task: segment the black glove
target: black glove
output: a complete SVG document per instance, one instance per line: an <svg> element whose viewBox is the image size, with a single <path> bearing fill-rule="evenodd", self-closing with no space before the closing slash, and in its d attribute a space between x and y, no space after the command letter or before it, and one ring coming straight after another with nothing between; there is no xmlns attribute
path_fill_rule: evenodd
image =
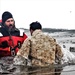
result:
<svg viewBox="0 0 75 75"><path fill-rule="evenodd" d="M7 41L3 41L0 46L4 48L9 47L9 46Z"/></svg>

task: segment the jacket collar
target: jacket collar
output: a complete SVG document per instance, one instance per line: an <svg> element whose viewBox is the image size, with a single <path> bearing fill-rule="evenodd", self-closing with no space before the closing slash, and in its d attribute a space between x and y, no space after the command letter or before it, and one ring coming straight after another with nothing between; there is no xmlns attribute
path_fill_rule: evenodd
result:
<svg viewBox="0 0 75 75"><path fill-rule="evenodd" d="M32 33L32 36L35 36L43 32L41 31L43 30L38 29L36 30Z"/></svg>

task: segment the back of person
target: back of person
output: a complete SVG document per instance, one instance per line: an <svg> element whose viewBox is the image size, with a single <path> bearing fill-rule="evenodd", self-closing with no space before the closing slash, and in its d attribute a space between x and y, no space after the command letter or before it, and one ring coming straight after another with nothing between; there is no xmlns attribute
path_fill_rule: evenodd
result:
<svg viewBox="0 0 75 75"><path fill-rule="evenodd" d="M56 49L57 43L56 45L56 40L48 35L46 35L40 30L35 30L32 35L31 42L31 49L32 63L34 65L38 65L43 66L53 64L55 63L55 54L57 50ZM60 55L61 52L60 49L61 49L59 45L59 51L60 53L57 53ZM62 55L63 54L61 54L61 55ZM61 56L59 56L59 57L60 57Z"/></svg>
<svg viewBox="0 0 75 75"><path fill-rule="evenodd" d="M27 59L31 60L31 64L37 66L46 66L51 64L60 63L60 62L62 58L63 54L61 50L61 48L56 42L56 40L48 35L46 35L42 32L42 28L40 23L38 22L34 22L30 24L30 28L31 38L26 39L22 45L22 46L19 50L17 54L17 55L14 60L16 64L17 63L20 61L20 60L24 62L24 61L20 59L20 57L24 57L22 58L29 60ZM57 58L58 61L56 61Z"/></svg>

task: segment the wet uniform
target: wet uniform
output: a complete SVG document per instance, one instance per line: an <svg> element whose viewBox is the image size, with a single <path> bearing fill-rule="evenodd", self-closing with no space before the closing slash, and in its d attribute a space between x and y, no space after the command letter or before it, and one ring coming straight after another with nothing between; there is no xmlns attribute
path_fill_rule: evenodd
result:
<svg viewBox="0 0 75 75"><path fill-rule="evenodd" d="M21 48L18 52L17 55L19 55L27 59L28 58L32 59L31 60L32 65L39 66L46 66L50 64L54 64L55 62L56 57L59 61L59 63L61 59L63 55L63 54L61 50L61 47L57 44L55 39L54 39L48 35L46 35L40 30L35 30L32 35L31 39L29 39L29 38L25 40Z"/></svg>
<svg viewBox="0 0 75 75"><path fill-rule="evenodd" d="M55 64L55 60L58 59L59 60L58 64L59 63L63 55L62 50L61 52L61 47L56 43L55 39L54 39L48 35L43 34L41 30L35 30L32 35L31 39L26 39L23 44L21 48L18 52L17 55L21 55L22 57L27 58L29 57L31 59L32 65L43 66L45 66L51 64Z"/></svg>

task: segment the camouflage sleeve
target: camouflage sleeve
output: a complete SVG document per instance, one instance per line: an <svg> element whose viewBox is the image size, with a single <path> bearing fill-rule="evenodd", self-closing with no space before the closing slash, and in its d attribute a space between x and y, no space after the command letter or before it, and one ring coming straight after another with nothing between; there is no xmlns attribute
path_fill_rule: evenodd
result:
<svg viewBox="0 0 75 75"><path fill-rule="evenodd" d="M22 45L22 46L17 53L17 55L19 55L27 59L28 59L29 52L30 48L30 40L31 39L27 38Z"/></svg>
<svg viewBox="0 0 75 75"><path fill-rule="evenodd" d="M63 53L61 49L61 46L57 44L56 45L56 57L57 63L61 63L62 57L63 57Z"/></svg>

